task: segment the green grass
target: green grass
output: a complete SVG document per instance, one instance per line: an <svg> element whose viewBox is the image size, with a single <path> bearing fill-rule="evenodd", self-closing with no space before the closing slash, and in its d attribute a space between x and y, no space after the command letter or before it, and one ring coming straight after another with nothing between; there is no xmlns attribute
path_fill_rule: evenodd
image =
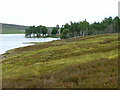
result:
<svg viewBox="0 0 120 90"><path fill-rule="evenodd" d="M3 87L7 87L28 88L34 88L38 87L43 88L53 88L51 87L58 88L90 88L88 87L95 88L117 88L118 86L118 35L116 34L102 34L104 35L99 35L80 37L59 40L50 42L42 43L31 46L24 47L11 50L4 54L4 55L8 58L2 59L3 81Z"/></svg>
<svg viewBox="0 0 120 90"><path fill-rule="evenodd" d="M25 32L26 31L16 29L12 28L14 29L4 29L2 30L2 34L24 34Z"/></svg>
<svg viewBox="0 0 120 90"><path fill-rule="evenodd" d="M12 24L8 24L2 23L2 32L0 33L5 34L24 34L26 28L27 30L28 26L18 25Z"/></svg>

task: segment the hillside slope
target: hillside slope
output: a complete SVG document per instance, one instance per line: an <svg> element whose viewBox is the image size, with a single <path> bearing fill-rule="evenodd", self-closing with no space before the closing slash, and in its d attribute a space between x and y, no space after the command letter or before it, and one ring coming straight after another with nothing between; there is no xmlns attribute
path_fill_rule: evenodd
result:
<svg viewBox="0 0 120 90"><path fill-rule="evenodd" d="M25 29L27 29L29 27L27 26L20 25L10 24L0 23L1 24L2 24L2 34L19 34L24 33Z"/></svg>
<svg viewBox="0 0 120 90"><path fill-rule="evenodd" d="M36 45L25 47L14 49L9 51L5 54L3 55L8 58L2 59L3 80L3 87L20 88L34 88L38 87L43 88L62 88L113 88L117 88L118 86L118 35L116 34L107 34L105 35L97 35L81 37L59 40L50 42L42 43Z"/></svg>
<svg viewBox="0 0 120 90"><path fill-rule="evenodd" d="M0 23L0 28L2 24L2 31L0 31L0 34L24 34L26 29L30 27L29 26L19 25L12 24ZM47 27L48 31L48 33L51 33L53 27Z"/></svg>

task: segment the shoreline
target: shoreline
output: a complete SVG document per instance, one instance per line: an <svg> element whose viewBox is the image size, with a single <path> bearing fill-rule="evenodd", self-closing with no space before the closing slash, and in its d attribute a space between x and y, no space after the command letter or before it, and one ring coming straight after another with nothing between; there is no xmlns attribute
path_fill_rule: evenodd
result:
<svg viewBox="0 0 120 90"><path fill-rule="evenodd" d="M13 48L8 50L3 53L0 54L0 60L4 59L5 58L10 57L10 55L7 56L6 54L11 54L11 51L16 49L21 48L27 47L33 45L35 45L39 43L43 43L41 42L24 42L21 44L31 44L27 46L16 47L18 48Z"/></svg>
<svg viewBox="0 0 120 90"><path fill-rule="evenodd" d="M59 40L60 38L47 37L45 38L39 37L41 38L33 38L35 39L31 38L25 38L25 35L23 34L0 34L2 46L4 47L1 47L0 54L0 59L4 58L2 56L7 53L9 53L7 52L17 48L25 47L37 44L45 42L49 42L55 40ZM6 45L9 44L11 45Z"/></svg>
<svg viewBox="0 0 120 90"><path fill-rule="evenodd" d="M0 54L0 60L10 57L11 57L10 53L11 55L12 51L13 50L21 48L24 48L35 45L42 43L46 43L44 42L24 42L21 44L30 44L26 46L16 47L18 48L13 48L8 50L3 53ZM51 40L53 41L57 41L55 40ZM51 42L51 41L47 41L47 42ZM58 40L60 40L59 38ZM13 56L13 55L12 54L12 56ZM1 63L1 62L0 61L0 63Z"/></svg>

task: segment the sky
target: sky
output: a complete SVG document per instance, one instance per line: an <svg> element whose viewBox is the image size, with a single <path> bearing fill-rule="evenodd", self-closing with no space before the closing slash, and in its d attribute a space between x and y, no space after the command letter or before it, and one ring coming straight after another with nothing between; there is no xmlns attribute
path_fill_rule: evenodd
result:
<svg viewBox="0 0 120 90"><path fill-rule="evenodd" d="M60 26L70 22L71 21L75 22L82 21L86 19L87 19L88 22L92 23L96 21L99 22L103 20L106 17L112 16L113 17L118 16L118 3L120 0L0 0L0 22L3 23L15 24L22 25L30 26L35 25L35 26L42 25L49 27L52 27L57 25L58 23Z"/></svg>

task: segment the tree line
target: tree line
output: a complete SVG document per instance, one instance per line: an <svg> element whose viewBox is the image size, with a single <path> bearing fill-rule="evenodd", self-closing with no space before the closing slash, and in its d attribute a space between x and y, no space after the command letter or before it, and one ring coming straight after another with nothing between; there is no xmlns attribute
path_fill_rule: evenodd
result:
<svg viewBox="0 0 120 90"><path fill-rule="evenodd" d="M48 31L46 27L41 25L36 27L35 26L31 26L27 29L25 31L25 37L31 37L29 38L34 37L46 36L46 35Z"/></svg>
<svg viewBox="0 0 120 90"><path fill-rule="evenodd" d="M53 27L51 32L50 30L50 35L48 32L48 28L45 26L40 25L36 27L35 26L31 26L27 29L25 31L25 37L31 38L32 37L38 37L36 38L43 36L41 37L45 36L56 35L60 32L58 30L60 29L59 25L56 25L56 27Z"/></svg>
<svg viewBox="0 0 120 90"><path fill-rule="evenodd" d="M120 29L120 21L119 17L114 17L116 18L108 17L110 18L106 18L101 22L95 22L91 24L86 20L78 22L70 22L70 24L66 23L65 25L62 25L61 30L61 38L67 38L79 36L84 36L88 35L101 34L114 33L118 33Z"/></svg>
<svg viewBox="0 0 120 90"><path fill-rule="evenodd" d="M115 17L115 18L110 17L108 18L103 18L105 19L100 22L95 22L91 24L85 19L84 21L74 22L71 21L70 24L67 23L60 28L59 25L56 25L56 27L53 27L51 33L51 35L56 35L60 34L60 38L67 38L79 36L93 35L98 34L116 33L118 33L120 29L120 21L119 17ZM36 26L31 26L27 29L25 31L25 37L36 37L47 36L51 36L48 34L48 30L46 26L38 25L40 26L34 27Z"/></svg>

